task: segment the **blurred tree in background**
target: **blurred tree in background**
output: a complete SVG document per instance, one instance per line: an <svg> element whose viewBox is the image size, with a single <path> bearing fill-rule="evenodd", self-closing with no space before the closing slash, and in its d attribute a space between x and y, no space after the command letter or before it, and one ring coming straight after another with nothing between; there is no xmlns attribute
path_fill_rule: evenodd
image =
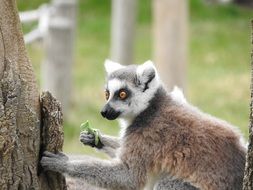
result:
<svg viewBox="0 0 253 190"><path fill-rule="evenodd" d="M253 4L252 0L234 0L235 2L236 3L240 5L242 5L253 8Z"/></svg>

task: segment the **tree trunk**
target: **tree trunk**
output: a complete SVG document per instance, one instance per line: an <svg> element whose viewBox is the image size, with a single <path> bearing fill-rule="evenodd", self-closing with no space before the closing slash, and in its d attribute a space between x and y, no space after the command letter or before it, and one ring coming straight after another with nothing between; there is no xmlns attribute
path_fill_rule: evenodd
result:
<svg viewBox="0 0 253 190"><path fill-rule="evenodd" d="M253 8L253 1L251 0L234 0L235 3L240 5Z"/></svg>
<svg viewBox="0 0 253 190"><path fill-rule="evenodd" d="M156 64L161 77L165 84L169 89L176 85L185 90L186 90L186 75L187 53L187 37L188 9L188 0L153 0L154 34L154 60Z"/></svg>
<svg viewBox="0 0 253 190"><path fill-rule="evenodd" d="M138 1L136 0L113 0L112 2L111 33L111 59L116 62L126 65L133 64L134 62L134 45L135 27L136 19L137 5Z"/></svg>
<svg viewBox="0 0 253 190"><path fill-rule="evenodd" d="M249 136L249 142L247 155L246 162L244 178L243 185L243 190L252 190L253 188L253 50L252 48L251 59L251 96L250 113L250 117ZM253 19L251 23L252 25L252 46L253 44Z"/></svg>
<svg viewBox="0 0 253 190"><path fill-rule="evenodd" d="M0 190L6 190L43 189L43 187L50 187L46 189L52 189L49 184L49 180L47 176L43 178L38 176L38 165L40 157L41 145L41 129L42 125L41 121L39 92L37 87L33 69L27 57L22 33L15 0L0 0ZM55 189L64 189L64 178L54 175L51 176ZM56 135L50 133L43 133L47 138L43 141L50 142L50 136ZM55 134L61 139L63 135L59 132ZM60 149L62 145L58 146L55 143L52 145ZM56 186L56 184L61 184L61 187ZM48 128L49 129L45 124L44 129ZM46 145L44 149L49 149Z"/></svg>
<svg viewBox="0 0 253 190"><path fill-rule="evenodd" d="M62 110L59 102L48 92L43 92L41 96L42 123L41 140L41 149L40 151L41 153L46 150L52 152L57 153L58 151L62 151L63 143L63 119ZM62 175L54 172L53 172L48 171L43 173L39 173L40 183L40 188L43 190L65 190L67 189L65 179Z"/></svg>

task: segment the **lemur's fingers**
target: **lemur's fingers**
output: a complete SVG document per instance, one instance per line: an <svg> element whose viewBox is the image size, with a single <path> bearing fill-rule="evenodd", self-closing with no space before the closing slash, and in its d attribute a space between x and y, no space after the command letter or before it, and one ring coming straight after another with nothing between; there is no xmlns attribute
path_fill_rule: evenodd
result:
<svg viewBox="0 0 253 190"><path fill-rule="evenodd" d="M64 153L60 152L56 154L52 153L48 151L44 151L46 152L43 152L43 157L45 158L54 159L67 161L68 159L68 158Z"/></svg>
<svg viewBox="0 0 253 190"><path fill-rule="evenodd" d="M88 145L94 147L95 145L95 144L94 140L86 139L80 139L80 140L84 145Z"/></svg>
<svg viewBox="0 0 253 190"><path fill-rule="evenodd" d="M69 159L67 155L66 156L63 152L59 152L56 154L62 158L60 159L68 160Z"/></svg>
<svg viewBox="0 0 253 190"><path fill-rule="evenodd" d="M67 168L68 164L68 160L67 162L66 158L68 159L64 154L64 158L62 153L58 154L55 154L56 157L48 157L48 155L52 156L52 154L48 154L48 152L47 151L46 155L44 155L40 161L40 163L42 167L45 171L47 170L56 171L54 172L59 172L63 173Z"/></svg>
<svg viewBox="0 0 253 190"><path fill-rule="evenodd" d="M90 147L95 147L99 149L103 147L104 146L100 140L101 134L99 131L100 130L94 130L94 133L90 133L85 131L82 131L80 134L80 141L85 145L92 146Z"/></svg>
<svg viewBox="0 0 253 190"><path fill-rule="evenodd" d="M94 138L85 137L81 137L80 140L81 142L85 144L94 143Z"/></svg>
<svg viewBox="0 0 253 190"><path fill-rule="evenodd" d="M41 161L40 162L40 163L44 170L49 170L50 168L50 161L48 157L42 157Z"/></svg>
<svg viewBox="0 0 253 190"><path fill-rule="evenodd" d="M82 134L85 135L90 134L88 131L82 131L81 130L80 135Z"/></svg>
<svg viewBox="0 0 253 190"><path fill-rule="evenodd" d="M80 133L80 138L87 138L94 139L94 134L83 132Z"/></svg>
<svg viewBox="0 0 253 190"><path fill-rule="evenodd" d="M80 137L80 141L82 141L87 142L85 141L90 142L91 142L95 140L95 136L92 134L81 134Z"/></svg>
<svg viewBox="0 0 253 190"><path fill-rule="evenodd" d="M53 153L48 151L44 151L43 154L43 156L48 157L52 157L53 158L57 156L57 155Z"/></svg>
<svg viewBox="0 0 253 190"><path fill-rule="evenodd" d="M80 135L80 140L84 145L88 145L94 147L95 145L95 138L94 134L91 134L82 132Z"/></svg>

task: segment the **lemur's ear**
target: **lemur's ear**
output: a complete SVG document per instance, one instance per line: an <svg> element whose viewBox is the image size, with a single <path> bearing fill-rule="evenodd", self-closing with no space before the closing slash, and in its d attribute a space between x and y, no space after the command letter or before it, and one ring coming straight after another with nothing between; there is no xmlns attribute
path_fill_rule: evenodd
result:
<svg viewBox="0 0 253 190"><path fill-rule="evenodd" d="M152 61L148 60L150 61L147 61L141 65L138 66L137 69L136 73L137 77L137 82L140 84L138 85L143 85L144 89L144 91L148 88L148 84L156 77L157 73L156 69Z"/></svg>
<svg viewBox="0 0 253 190"><path fill-rule="evenodd" d="M104 63L104 66L106 71L108 75L113 72L117 70L126 67L116 62L112 61L108 59L106 59Z"/></svg>

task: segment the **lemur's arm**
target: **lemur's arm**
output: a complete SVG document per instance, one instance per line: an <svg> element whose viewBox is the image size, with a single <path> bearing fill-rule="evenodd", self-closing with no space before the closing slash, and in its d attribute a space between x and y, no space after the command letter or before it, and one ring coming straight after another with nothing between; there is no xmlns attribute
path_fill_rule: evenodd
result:
<svg viewBox="0 0 253 190"><path fill-rule="evenodd" d="M130 170L124 164L119 161L109 162L111 161L100 160L96 159L80 161L81 160L75 161L70 161L67 156L62 153L55 154L48 152L44 152L41 162L42 167L46 170L49 170L57 172L64 173L72 177L77 177L82 179L91 184L99 187L111 189L115 189L129 190L138 189L133 173L129 174Z"/></svg>
<svg viewBox="0 0 253 190"><path fill-rule="evenodd" d="M84 145L88 145L92 147L94 147L100 150L101 150L107 154L112 158L116 157L116 151L120 146L120 141L118 137L114 137L107 135L101 134L99 131L99 142L96 146L95 143L95 137L93 134L89 134L86 132L81 132L80 135L80 140Z"/></svg>
<svg viewBox="0 0 253 190"><path fill-rule="evenodd" d="M139 189L136 179L138 175L131 170L125 165L119 161L114 161L114 162L96 159L97 158L87 158L84 160L69 160L67 156L62 153L55 154L48 152L44 152L41 162L42 167L46 170L49 170L66 174L72 177L81 179L92 185L108 189L119 190L134 190ZM155 190L165 190L169 189L174 190L198 190L198 189L185 182L176 179L167 175L162 177L157 182L154 187Z"/></svg>

